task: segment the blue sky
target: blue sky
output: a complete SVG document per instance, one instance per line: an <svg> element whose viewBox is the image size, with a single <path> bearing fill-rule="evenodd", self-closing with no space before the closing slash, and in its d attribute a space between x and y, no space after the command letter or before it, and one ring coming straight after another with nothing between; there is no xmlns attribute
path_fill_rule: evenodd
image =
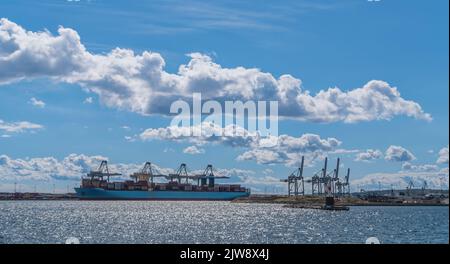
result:
<svg viewBox="0 0 450 264"><path fill-rule="evenodd" d="M335 1L187 1L82 1L5 1L0 4L0 16L28 31L37 32L48 30L52 36L58 36L58 26L75 30L89 54L107 55L115 47L132 50L136 56L145 51L157 53L165 60L164 72L176 74L180 66L192 60L186 54L196 52L206 55L223 68L257 68L277 79L286 73L301 81L301 89L313 95L337 86L343 92L348 92L362 87L372 80L381 80L398 89L401 98L419 105L423 113L431 115L432 121L423 120L416 112L409 116L392 105L395 110L389 120L376 118L367 121L347 122L341 121L321 122L293 119L279 121L279 133L295 137L308 133L318 135L321 139L335 138L342 142L336 149L345 149L348 153L337 155L332 150L320 155L334 159L340 155L345 167L352 167L352 179L366 179L356 184L371 188L374 182L381 181L387 185L405 183L405 177L413 177L419 182L424 179L435 182L444 177L448 187L448 109L449 105L448 58L448 1L401 1L383 0L376 2L361 0ZM262 190L262 186L272 186L271 179L285 177L294 168L285 162L261 164L255 159L237 160L248 148L238 148L217 144L198 145L205 152L193 156L182 151L193 143L159 139L143 140L138 136L146 129L167 127L171 120L157 112L146 115L106 101L93 87L92 80L67 81L67 73L38 71L39 65L30 61L16 63L30 63L34 71L14 72L16 64L7 64L8 72L0 75L0 118L5 126L0 125L0 155L8 156L9 162L0 162L4 174L16 171L25 186L36 184L46 185L50 179L63 189L68 183L75 184L79 175L62 180L57 175L34 168L17 168L19 164L28 166L32 158L52 157L60 161L72 153L108 157L111 163L142 163L149 160L165 168L174 168L185 161L192 169L201 169L211 162L216 167L226 169L234 168L254 172L250 175L256 190ZM389 160L386 150L391 146L402 146L401 154L409 153L416 158L405 156L395 161ZM370 161L356 161L356 156L368 149L378 150L383 154ZM23 120L43 127L11 132L11 126ZM0 175L0 190L10 190L13 178ZM319 169L322 161L317 159L306 169L309 174ZM0 50L0 57L9 55L6 42L0 43L5 48ZM45 106L31 103L32 98L43 102ZM45 45L38 37L32 45ZM53 175L49 178L33 176L46 173ZM87 97L92 97L92 103L85 103ZM422 169L424 165L435 166L430 169ZM414 166L407 170L404 163ZM443 155L445 161L436 162ZM132 143L124 137L133 137Z"/></svg>

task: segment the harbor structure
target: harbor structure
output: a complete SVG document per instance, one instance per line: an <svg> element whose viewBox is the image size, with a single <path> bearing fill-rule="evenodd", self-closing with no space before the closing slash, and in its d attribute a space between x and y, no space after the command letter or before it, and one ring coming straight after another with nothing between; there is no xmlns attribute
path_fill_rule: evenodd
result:
<svg viewBox="0 0 450 264"><path fill-rule="evenodd" d="M311 195L316 195L323 196L321 195L342 196L350 196L350 185L349 181L350 175L350 168L347 169L347 173L343 179L339 178L340 158L337 158L336 168L329 172L327 167L328 165L328 158L325 158L323 168L309 177L305 178L303 170L304 168L304 156L302 156L299 168L288 176L286 179L280 181L288 183L288 196L296 196L305 195L305 183L309 184L311 189Z"/></svg>
<svg viewBox="0 0 450 264"><path fill-rule="evenodd" d="M212 165L207 165L206 169L200 174L189 175L186 163L182 163L174 173L165 174L157 173L150 162L146 162L141 170L130 175L131 179L123 181L110 181L110 177L122 175L119 173L110 173L108 166L107 161L102 161L98 169L90 172L82 179L80 187L75 188L76 193L78 198L82 199L97 200L231 200L240 197L245 197L250 195L250 189L243 187L238 184L217 184L216 180L230 178L227 176L216 176ZM155 182L155 178L163 178L167 182Z"/></svg>

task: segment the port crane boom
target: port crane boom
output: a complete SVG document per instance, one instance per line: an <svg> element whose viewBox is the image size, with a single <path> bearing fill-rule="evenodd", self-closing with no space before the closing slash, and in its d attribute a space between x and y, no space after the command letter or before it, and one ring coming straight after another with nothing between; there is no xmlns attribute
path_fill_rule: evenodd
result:
<svg viewBox="0 0 450 264"><path fill-rule="evenodd" d="M88 173L88 177L90 177L91 181L95 179L98 179L103 180L104 177L108 177L107 178L108 183L109 181L110 176L118 176L122 174L118 173L110 173L109 170L108 165L106 160L102 160L100 165L96 171L92 171Z"/></svg>
<svg viewBox="0 0 450 264"><path fill-rule="evenodd" d="M151 162L146 162L141 170L137 172L130 175L130 177L134 179L137 182L144 181L152 183L154 182L154 178L157 177L166 177L166 175L159 174L155 174L153 171Z"/></svg>
<svg viewBox="0 0 450 264"><path fill-rule="evenodd" d="M288 184L288 196L292 196L291 195L293 192L294 196L298 196L299 194L303 195L305 194L304 185L303 171L304 163L304 156L302 156L300 167L289 175L287 179L283 179L280 181L289 183Z"/></svg>

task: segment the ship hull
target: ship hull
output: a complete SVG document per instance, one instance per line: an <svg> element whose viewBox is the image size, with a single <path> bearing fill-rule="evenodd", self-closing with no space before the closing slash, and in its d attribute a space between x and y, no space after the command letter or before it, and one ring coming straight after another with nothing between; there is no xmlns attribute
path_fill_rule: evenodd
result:
<svg viewBox="0 0 450 264"><path fill-rule="evenodd" d="M107 190L99 188L75 188L76 193L78 198L85 200L232 200L236 198L249 196L249 192L208 192L186 191L138 191L116 190Z"/></svg>

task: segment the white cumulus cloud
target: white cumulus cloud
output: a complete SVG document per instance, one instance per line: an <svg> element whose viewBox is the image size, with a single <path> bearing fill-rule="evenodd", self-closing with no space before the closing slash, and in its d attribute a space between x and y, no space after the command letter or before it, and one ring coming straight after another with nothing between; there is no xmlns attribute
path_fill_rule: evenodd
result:
<svg viewBox="0 0 450 264"><path fill-rule="evenodd" d="M29 102L34 106L41 108L44 108L46 104L45 103L44 101L36 99L35 97L32 97Z"/></svg>
<svg viewBox="0 0 450 264"><path fill-rule="evenodd" d="M194 126L172 126L157 128L151 128L147 129L140 134L140 138L143 140L150 140L154 139L176 141L189 141L197 144L216 143L220 143L224 145L239 147L249 147L260 143L260 138L257 133L248 131L245 129L236 125L228 125L222 128L221 126L210 122L203 122Z"/></svg>
<svg viewBox="0 0 450 264"><path fill-rule="evenodd" d="M106 54L95 54L87 51L76 31L69 28L59 27L58 34L54 35L48 31L32 32L3 17L0 21L0 84L26 79L46 77L62 82L75 83L98 95L100 100L108 106L144 114L168 114L170 104L177 99L190 100L193 92L201 92L203 99L232 100L275 100L279 102L279 115L283 117L315 122L345 122L349 123L376 120L389 120L396 116L402 115L418 119L431 120L430 114L424 112L418 103L403 98L397 88L382 80L373 80L352 90L344 91L339 88L330 88L313 95L302 87L302 81L288 74L275 77L271 74L256 68L237 67L233 68L225 68L213 61L211 57L198 53L187 54L191 58L187 64L180 65L176 74L165 71L165 61L159 53L145 51L141 54L135 54L132 50L117 48Z"/></svg>
<svg viewBox="0 0 450 264"><path fill-rule="evenodd" d="M89 156L72 154L60 161L53 157L49 157L26 159L13 159L5 155L0 155L0 179L37 180L49 180L52 178L70 179L71 178L79 179L84 174L88 172L92 168L99 165L101 160L106 159L106 158L99 156Z"/></svg>
<svg viewBox="0 0 450 264"><path fill-rule="evenodd" d="M208 144L220 144L233 147L249 149L236 158L241 161L248 160L253 160L261 164L270 164L283 163L290 166L298 163L302 154L311 154L306 158L307 163L322 156L323 153L335 151L342 142L335 138L322 138L318 135L314 134L304 134L299 137L284 135L265 137L261 137L258 133L252 132L236 125L228 125L223 128L214 123L204 122L198 125L187 127L177 126L173 126L158 128L149 128L140 134L141 140L163 140L179 142L187 141L197 145Z"/></svg>
<svg viewBox="0 0 450 264"><path fill-rule="evenodd" d="M188 146L190 147L186 147L183 151L183 153L194 155L198 154L202 154L205 153L205 150L201 148L199 148L196 146Z"/></svg>
<svg viewBox="0 0 450 264"><path fill-rule="evenodd" d="M366 162L375 160L380 159L383 155L381 151L380 150L368 149L364 152L361 152L356 155L355 161L366 161Z"/></svg>
<svg viewBox="0 0 450 264"><path fill-rule="evenodd" d="M13 159L6 155L0 155L0 180L42 180L47 181L52 179L69 180L78 180L92 169L97 169L102 160L108 160L108 158L100 155L96 155L90 156L82 154L71 154L60 160L53 157L40 157L28 159ZM141 169L142 164L109 163L109 168L111 172L118 172L124 175L118 178L126 178L128 175ZM166 170L154 165L155 168L160 171L167 172Z"/></svg>
<svg viewBox="0 0 450 264"><path fill-rule="evenodd" d="M237 160L240 161L249 160L253 160L260 164L270 164L283 163L289 159L289 157L285 154L287 153L272 151L274 150L260 149L253 149L248 151L247 151L237 157Z"/></svg>
<svg viewBox="0 0 450 264"><path fill-rule="evenodd" d="M439 156L437 162L437 163L442 164L449 163L449 147L447 146L443 148L439 151Z"/></svg>
<svg viewBox="0 0 450 264"><path fill-rule="evenodd" d="M83 103L88 104L92 104L93 102L93 98L91 97L87 97L83 102Z"/></svg>
<svg viewBox="0 0 450 264"><path fill-rule="evenodd" d="M415 160L416 158L410 151L400 146L390 145L392 146L389 146L385 153L385 159L389 161L401 162L412 161L410 160Z"/></svg>

